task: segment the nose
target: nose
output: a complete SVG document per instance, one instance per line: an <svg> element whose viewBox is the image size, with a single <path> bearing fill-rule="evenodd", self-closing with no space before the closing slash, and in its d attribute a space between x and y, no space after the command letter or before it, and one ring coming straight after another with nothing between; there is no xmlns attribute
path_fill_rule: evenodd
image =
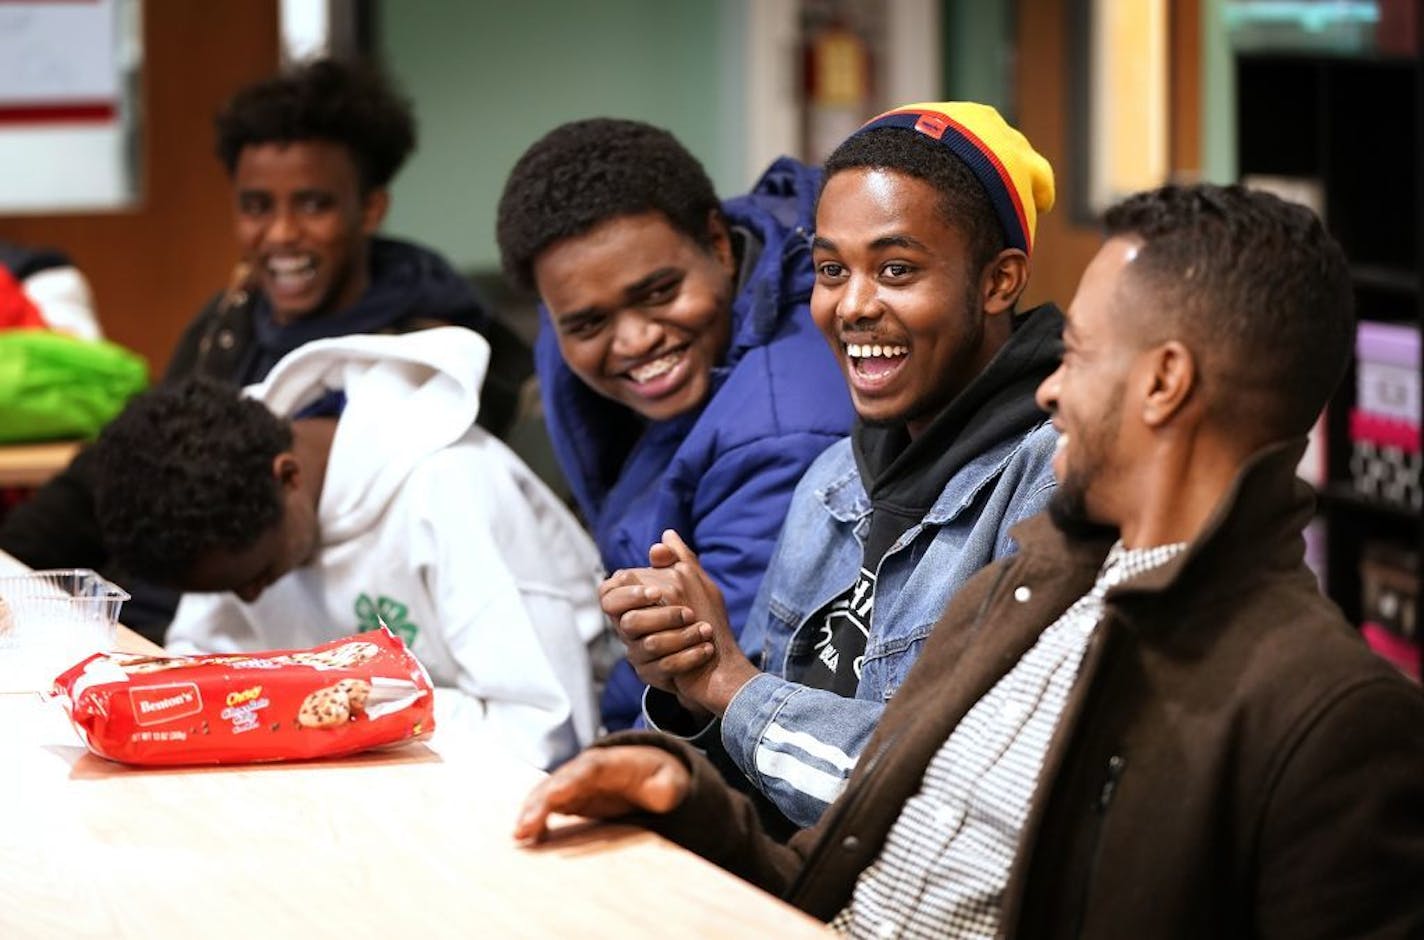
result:
<svg viewBox="0 0 1424 940"><path fill-rule="evenodd" d="M266 583L260 580L237 587L234 592L244 603L252 603L259 598L265 589Z"/></svg>
<svg viewBox="0 0 1424 940"><path fill-rule="evenodd" d="M271 218L264 232L264 240L270 245L284 245L293 243L297 240L299 229L295 213L283 208L279 208L272 212Z"/></svg>
<svg viewBox="0 0 1424 940"><path fill-rule="evenodd" d="M663 328L655 319L637 310L620 311L616 318L612 348L613 355L623 359L635 360L645 356L658 347L663 338Z"/></svg>
<svg viewBox="0 0 1424 940"><path fill-rule="evenodd" d="M1062 367L1061 363L1052 373L1043 380L1037 389L1035 397L1038 405L1042 410L1051 414L1055 413L1060 390Z"/></svg>
<svg viewBox="0 0 1424 940"><path fill-rule="evenodd" d="M847 281L837 303L836 314L843 324L853 327L861 323L878 319L883 313L877 286L872 278L852 275Z"/></svg>

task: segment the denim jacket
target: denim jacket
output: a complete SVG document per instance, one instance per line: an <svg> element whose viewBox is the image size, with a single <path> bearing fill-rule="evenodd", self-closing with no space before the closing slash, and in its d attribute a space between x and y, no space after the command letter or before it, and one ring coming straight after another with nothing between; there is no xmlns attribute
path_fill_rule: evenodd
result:
<svg viewBox="0 0 1424 940"><path fill-rule="evenodd" d="M841 790L888 702L904 679L952 595L980 568L1017 550L1009 528L1044 508L1054 486L1051 463L1058 436L1047 419L1025 435L1004 439L961 468L950 480L923 520L903 533L877 566L875 609L855 699L800 685L785 678L791 657L809 655L820 623L817 613L856 581L871 508L848 439L831 446L810 468L797 489L771 563L740 639L744 650L764 672L738 690L721 722L721 742L730 758L790 820L800 826L812 825Z"/></svg>

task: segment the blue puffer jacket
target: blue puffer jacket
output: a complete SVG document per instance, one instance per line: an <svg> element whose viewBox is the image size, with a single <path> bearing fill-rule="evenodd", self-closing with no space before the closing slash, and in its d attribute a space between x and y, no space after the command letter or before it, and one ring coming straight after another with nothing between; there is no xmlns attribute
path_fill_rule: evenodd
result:
<svg viewBox="0 0 1424 940"><path fill-rule="evenodd" d="M808 303L814 277L809 242L820 172L783 157L768 169L748 195L726 201L722 207L732 227L750 231L762 246L732 305L732 337L726 360L713 371L710 396L698 410L644 427L637 438L626 431L636 425L628 409L589 390L565 365L545 310L535 354L549 434L565 475L591 529L607 570L647 565L647 549L670 527L687 540L724 594L731 624L745 623L799 478L821 452L849 432L853 415L845 383L825 341L810 319ZM610 730L629 727L640 714L642 686L628 663L619 662L603 696L603 718Z"/></svg>

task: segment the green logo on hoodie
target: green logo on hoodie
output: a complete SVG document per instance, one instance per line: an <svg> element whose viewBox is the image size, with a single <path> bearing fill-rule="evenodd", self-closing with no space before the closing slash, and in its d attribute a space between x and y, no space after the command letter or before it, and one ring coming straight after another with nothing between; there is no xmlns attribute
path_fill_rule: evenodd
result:
<svg viewBox="0 0 1424 940"><path fill-rule="evenodd" d="M382 621L409 646L413 647L416 638L419 632L419 627L408 620L408 606L383 594L374 601L366 593L361 593L355 603L355 613L358 623L358 632L366 632L380 628Z"/></svg>

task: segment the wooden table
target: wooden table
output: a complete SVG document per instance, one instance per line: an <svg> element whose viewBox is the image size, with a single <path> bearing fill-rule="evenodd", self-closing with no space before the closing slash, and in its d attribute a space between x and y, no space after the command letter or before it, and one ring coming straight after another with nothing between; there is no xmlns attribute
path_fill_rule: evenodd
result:
<svg viewBox="0 0 1424 940"><path fill-rule="evenodd" d="M45 443L0 445L0 487L39 487L68 465L82 445L75 441L62 441Z"/></svg>
<svg viewBox="0 0 1424 940"><path fill-rule="evenodd" d="M630 827L576 823L544 848L519 847L510 837L519 804L541 773L506 756L492 741L437 731L428 743L336 761L224 768L143 770L114 764L87 753L60 710L29 692L0 695L0 937L239 937L252 938L599 937L824 937L823 925L659 837ZM121 645L141 651L148 641L121 630Z"/></svg>

